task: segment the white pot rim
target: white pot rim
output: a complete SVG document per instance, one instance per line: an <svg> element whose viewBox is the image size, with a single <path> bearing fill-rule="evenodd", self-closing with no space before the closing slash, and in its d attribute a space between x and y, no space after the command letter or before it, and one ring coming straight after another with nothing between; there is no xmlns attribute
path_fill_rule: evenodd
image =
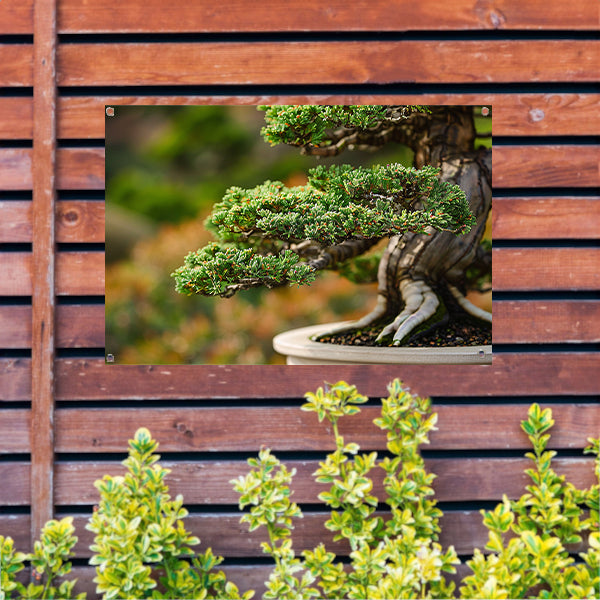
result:
<svg viewBox="0 0 600 600"><path fill-rule="evenodd" d="M303 327L278 334L273 340L273 349L287 357L287 364L480 364L492 364L492 345L432 347L421 348L405 347L382 347L337 345L313 341L310 337L325 333L344 322Z"/></svg>

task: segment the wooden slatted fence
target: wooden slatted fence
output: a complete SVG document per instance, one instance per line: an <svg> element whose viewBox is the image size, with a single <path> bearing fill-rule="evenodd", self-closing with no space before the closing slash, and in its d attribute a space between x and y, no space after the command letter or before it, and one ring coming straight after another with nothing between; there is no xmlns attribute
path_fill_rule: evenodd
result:
<svg viewBox="0 0 600 600"><path fill-rule="evenodd" d="M303 393L327 382L345 378L374 399L384 395L387 382L398 376L420 394L433 396L440 419L426 462L439 476L435 488L446 509L442 541L466 556L486 542L477 507L523 491L526 441L518 426L532 400L552 406L557 422L552 443L559 452L556 467L582 486L591 483L590 459L579 456L587 438L600 430L598 345L600 328L598 233L600 229L598 89L597 5L591 0L568 3L555 1L471 0L412 2L270 1L250 6L232 0L170 4L162 0L34 1L0 2L0 481L0 533L13 536L20 550L28 550L42 523L53 514L74 514L79 540L75 562L81 588L93 594L92 569L86 565L91 539L83 526L96 499L93 481L107 472L118 473L126 442L138 426L147 425L161 444L174 493L183 493L192 513L188 526L226 559L225 567L242 588L261 588L268 568L260 561L260 535L249 535L240 524L229 479L244 472L244 459L266 443L298 468L296 500L312 507L318 493L310 474L331 444L323 429L298 410ZM358 367L110 366L104 362L104 201L104 149L96 142L104 138L104 105L342 103L468 104L493 106L494 362L490 366ZM298 549L323 541L323 513L311 507L294 534ZM370 425L377 408L373 404L347 429L366 449L383 449L384 441ZM327 541L328 547L344 553L346 549Z"/></svg>

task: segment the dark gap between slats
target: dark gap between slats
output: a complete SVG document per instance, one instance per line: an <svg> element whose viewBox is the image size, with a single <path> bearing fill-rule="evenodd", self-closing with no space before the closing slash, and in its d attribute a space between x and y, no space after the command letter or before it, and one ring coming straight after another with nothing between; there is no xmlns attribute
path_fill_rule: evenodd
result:
<svg viewBox="0 0 600 600"><path fill-rule="evenodd" d="M583 248L594 248L600 246L600 240L594 239L505 239L494 239L492 241L493 247L497 249L506 248Z"/></svg>
<svg viewBox="0 0 600 600"><path fill-rule="evenodd" d="M140 97L144 96L155 97L176 95L195 96L278 95L301 95L306 96L339 95L364 95L443 94L487 94L500 93L531 94L535 93L576 94L598 94L598 88L594 83L568 82L518 82L514 83L456 83L428 84L406 83L376 84L263 84L193 85L119 86L60 86L58 90L60 95L65 97L94 96L125 96Z"/></svg>
<svg viewBox="0 0 600 600"><path fill-rule="evenodd" d="M577 354L595 352L600 352L600 343L582 343L578 342L564 343L551 343L545 344L535 343L529 344L525 343L519 344L514 343L506 344L494 343L492 340L492 354L515 353L521 354L538 353L564 353Z"/></svg>
<svg viewBox="0 0 600 600"><path fill-rule="evenodd" d="M599 144L600 140L600 136L590 135L555 135L551 136L493 136L493 146L504 146L509 145L530 146L557 145L590 145L594 146Z"/></svg>
<svg viewBox="0 0 600 600"><path fill-rule="evenodd" d="M66 251L71 252L105 252L105 244L101 242L60 242L56 244L58 252Z"/></svg>
<svg viewBox="0 0 600 600"><path fill-rule="evenodd" d="M105 301L105 296L58 296L56 304L59 305L104 305Z"/></svg>
<svg viewBox="0 0 600 600"><path fill-rule="evenodd" d="M300 406L307 401L303 398L291 399L270 399L265 398L258 400L229 399L225 400L213 399L184 399L170 400L152 399L132 400L128 399L118 400L56 400L56 409L116 409L147 408L151 410L165 408L172 409L209 408L284 408L291 407L300 410ZM492 405L511 404L527 406L534 402L530 396L499 396L443 397L431 396L434 410L436 406L477 405ZM571 396L536 396L535 401L544 404L562 405L575 404L598 404L600 399L599 395ZM381 406L380 397L372 397L363 406ZM199 367L198 380L202 380L201 367ZM16 403L10 402L11 406Z"/></svg>
<svg viewBox="0 0 600 600"><path fill-rule="evenodd" d="M479 31L475 30L461 31L401 31L397 32L383 31L331 31L239 32L161 33L65 33L57 35L60 44L119 43L213 43L217 42L236 43L259 43L270 42L274 43L291 42L338 42L441 41L490 41L581 40L597 40L597 34L590 23L590 31L554 30L535 31L531 30L491 30Z"/></svg>
<svg viewBox="0 0 600 600"><path fill-rule="evenodd" d="M106 199L104 190L57 190L57 197L58 201L65 200L95 201Z"/></svg>

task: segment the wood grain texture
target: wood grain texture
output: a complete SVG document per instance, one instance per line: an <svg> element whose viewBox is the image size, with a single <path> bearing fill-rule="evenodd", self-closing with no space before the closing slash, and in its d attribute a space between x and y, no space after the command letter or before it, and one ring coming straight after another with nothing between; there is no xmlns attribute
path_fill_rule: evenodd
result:
<svg viewBox="0 0 600 600"><path fill-rule="evenodd" d="M56 263L56 295L104 295L104 252L62 252L57 255ZM6 276L0 280L0 295L15 296L30 296L32 292L32 254L25 252L10 252L8 253L0 253L0 269Z"/></svg>
<svg viewBox="0 0 600 600"><path fill-rule="evenodd" d="M104 242L104 201L86 201L64 200L56 202L56 242ZM32 202L16 200L12 201L0 201L0 213L3 217L0 221L0 243L32 242Z"/></svg>
<svg viewBox="0 0 600 600"><path fill-rule="evenodd" d="M0 191L17 190L32 190L32 150L27 148L0 148Z"/></svg>
<svg viewBox="0 0 600 600"><path fill-rule="evenodd" d="M305 392L316 389L333 378L329 367L239 366L129 366L107 365L103 359L58 359L56 363L57 375L56 399L65 401L94 400L119 400L242 399L251 401L266 398L302 398ZM356 385L361 393L374 397L387 396L386 385L395 378L399 378L416 393L423 395L459 397L486 397L494 404L494 397L519 396L562 396L595 395L600 392L600 384L596 376L600 363L598 354L593 352L563 352L502 353L494 356L492 365L480 366L347 366L335 367L335 380L343 379ZM0 401L30 400L30 360L25 358L0 358Z"/></svg>
<svg viewBox="0 0 600 600"><path fill-rule="evenodd" d="M10 243L31 242L32 238L32 213L30 201L4 201L0 200L0 214L2 217L0 220L0 243Z"/></svg>
<svg viewBox="0 0 600 600"><path fill-rule="evenodd" d="M516 40L512 41L417 41L383 42L254 42L250 44L237 42L173 43L134 43L62 44L58 53L58 81L61 86L120 85L148 85L307 84L449 83L558 81L589 82L598 80L597 50L599 42L576 40Z"/></svg>
<svg viewBox="0 0 600 600"><path fill-rule="evenodd" d="M556 1L544 2L540 0L529 1L525 6L516 0L479 1L459 0L453 2L451 11L442 0L406 4L397 4L376 0L359 0L350 4L341 0L330 0L325 3L311 0L295 5L283 0L277 0L257 5L250 11L245 3L239 0L228 0L216 7L208 2L187 3L182 6L166 5L159 0L128 0L117 4L102 0L82 6L80 0L63 0L59 5L59 28L61 33L102 32L208 32L234 31L253 32L278 31L377 31L505 29L590 29L597 26L597 12L592 0L582 0L570 8Z"/></svg>
<svg viewBox="0 0 600 600"><path fill-rule="evenodd" d="M0 87L31 87L33 84L33 48L32 44L17 43L18 44L7 44L0 43Z"/></svg>
<svg viewBox="0 0 600 600"><path fill-rule="evenodd" d="M469 0L458 0L453 3L452 10L447 10L447 4L440 0L423 3L396 5L378 0L361 0L350 5L340 0L331 0L326 3L311 0L296 6L282 0L256 5L251 12L242 0L230 0L219 5L219 9L208 3L186 3L181 6L166 5L159 0L130 0L116 4L107 0L82 4L81 0L64 0L59 3L58 26L60 33L113 32L203 32L324 31L486 30L497 29L555 30L559 29L590 30L597 28L597 8L593 0L582 0L570 5L553 0L549 1L535 0L523 4L517 0L485 0L475 3ZM0 34L25 34L33 32L32 13L34 0L21 0L17 2L2 2L0 10Z"/></svg>
<svg viewBox="0 0 600 600"><path fill-rule="evenodd" d="M104 157L105 153L104 148L60 148L57 153L57 188L61 190L100 190L104 189Z"/></svg>
<svg viewBox="0 0 600 600"><path fill-rule="evenodd" d="M31 411L26 409L15 409L11 410L4 410L1 412L0 425L0 438L3 442L0 446L0 454L28 454L31 450Z"/></svg>
<svg viewBox="0 0 600 600"><path fill-rule="evenodd" d="M523 93L509 94L457 94L391 95L372 95L256 96L100 96L60 97L58 103L58 136L63 139L104 138L104 105L195 105L242 104L249 105L272 104L421 104L444 105L488 105L493 107L493 135L502 136L526 135L530 136L551 135L589 135L600 134L600 121L597 117L600 94L527 94ZM12 111L21 110L25 99L19 99L22 103ZM9 134L16 135L16 131L9 130Z"/></svg>
<svg viewBox="0 0 600 600"><path fill-rule="evenodd" d="M335 445L329 428L318 423L316 415L301 411L298 407L258 407L242 411L237 408L146 408L141 416L137 408L119 409L59 409L56 415L56 451L64 453L122 452L139 426L147 427L159 443L161 452L254 452L261 444L275 451L334 451ZM528 449L530 444L519 423L527 417L527 406L504 404L497 405L435 406L432 410L438 414L438 431L432 432L427 450L459 450ZM587 444L587 439L600 429L600 405L584 404L569 404L552 407L556 425L552 431L552 448L584 448ZM380 429L371 424L380 414L380 406L361 407L361 417L340 421L340 433L366 450L386 449L386 436ZM469 435L465 436L463 425L469 423Z"/></svg>
<svg viewBox="0 0 600 600"><path fill-rule="evenodd" d="M32 235L33 239L32 270L32 381L31 429L36 433L31 440L31 540L37 540L44 526L54 515L54 421L55 295L55 266L56 246L55 242L56 166L56 49L57 42L56 25L56 0L48 0L34 5L34 59L33 122L32 211Z"/></svg>
<svg viewBox="0 0 600 600"><path fill-rule="evenodd" d="M0 480L4 483L0 488L0 505L8 507L11 506L26 506L30 505L31 495L31 470L29 462L21 462L13 460L0 462Z"/></svg>
<svg viewBox="0 0 600 600"><path fill-rule="evenodd" d="M600 342L600 303L596 301L559 300L551 301L522 300L524 301L499 301L493 303L493 343L593 343Z"/></svg>
<svg viewBox="0 0 600 600"><path fill-rule="evenodd" d="M496 196L493 200L492 225L492 236L494 240L513 239L596 239L600 230L600 197L531 197L517 198Z"/></svg>
<svg viewBox="0 0 600 600"><path fill-rule="evenodd" d="M437 501L500 501L504 493L510 498L519 498L530 481L523 471L530 467L531 461L524 458L433 458L425 460L426 469L438 475L433 484ZM229 481L247 473L248 467L244 461L192 461L177 463L165 460L161 464L172 471L165 479L173 497L182 493L187 505L237 505L239 498ZM119 463L99 462L79 462L73 461L56 463L56 505L96 505L100 497L92 483L106 474L116 475L123 474L124 469ZM324 484L315 483L313 474L320 464L317 460L290 460L285 462L289 469L295 468L297 473L292 486L295 502L319 504L318 494L325 490ZM595 481L592 458L554 458L553 468L578 487L590 487ZM374 495L381 498L384 494L382 484L383 470L373 472ZM6 492L0 491L0 500Z"/></svg>
<svg viewBox="0 0 600 600"><path fill-rule="evenodd" d="M600 274L597 268L600 260L600 248L562 248L513 248L493 249L493 260L492 283L493 289L498 291L585 290L597 290L600 285Z"/></svg>
<svg viewBox="0 0 600 600"><path fill-rule="evenodd" d="M520 146L496 146L493 150L493 187L596 187L600 185L599 167L600 161L600 146L554 145L535 145L526 147Z"/></svg>
<svg viewBox="0 0 600 600"><path fill-rule="evenodd" d="M60 305L56 307L56 347L63 348L96 348L104 346L104 305L79 305ZM2 347L6 349L17 349L30 348L32 343L31 328L32 311L30 306L22 305L5 305L0 307L0 331L2 331Z"/></svg>
<svg viewBox="0 0 600 600"><path fill-rule="evenodd" d="M33 135L33 99L29 97L0 97L0 124L0 139L6 140L21 139L32 139Z"/></svg>
<svg viewBox="0 0 600 600"><path fill-rule="evenodd" d="M315 389L333 378L329 367L296 367L289 369L283 366L205 366L200 369L196 366L166 366L160 367L107 365L101 360L63 359L57 363L57 399L65 400L86 399L108 399L255 398L300 398L307 391ZM511 395L560 395L597 394L600 390L600 384L595 376L600 360L596 353L541 352L524 354L512 353L497 354L489 366L459 366L453 365L423 366L408 365L395 367L381 366L336 366L335 378L353 382L363 394L379 397L387 394L386 387L393 378L400 378L417 393L425 395L464 396L505 396L510 389Z"/></svg>
<svg viewBox="0 0 600 600"><path fill-rule="evenodd" d="M56 234L58 242L84 242L101 243L105 241L105 206L103 201L90 201L65 200L57 202L56 223Z"/></svg>

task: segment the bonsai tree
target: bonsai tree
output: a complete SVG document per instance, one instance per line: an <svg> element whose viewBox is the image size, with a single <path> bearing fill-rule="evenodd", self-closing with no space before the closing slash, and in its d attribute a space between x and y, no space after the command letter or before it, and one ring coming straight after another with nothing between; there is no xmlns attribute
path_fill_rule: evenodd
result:
<svg viewBox="0 0 600 600"><path fill-rule="evenodd" d="M491 314L466 300L466 291L491 272L491 249L482 247L482 238L491 204L491 149L476 148L473 107L366 106L259 106L265 113L264 139L272 145L287 144L298 147L301 153L321 157L331 157L352 149L375 150L391 142L406 145L415 153L412 168L395 163L365 167L320 164L309 171L306 186L288 187L278 181L267 181L249 190L230 186L205 223L219 241L186 255L185 263L173 273L178 293L229 297L239 291L256 286L309 285L321 270L335 270L357 282L378 281L378 299L373 310L357 321L334 330L377 328L377 343L401 345L417 335L452 319L468 317L491 324Z"/></svg>

